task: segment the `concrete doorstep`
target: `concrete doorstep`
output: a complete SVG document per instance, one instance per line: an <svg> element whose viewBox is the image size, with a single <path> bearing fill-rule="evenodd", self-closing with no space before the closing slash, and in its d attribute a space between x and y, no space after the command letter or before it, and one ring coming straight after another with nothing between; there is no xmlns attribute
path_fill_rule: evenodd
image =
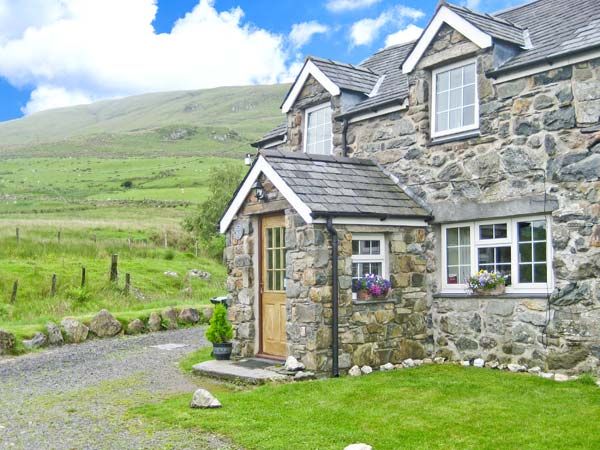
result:
<svg viewBox="0 0 600 450"><path fill-rule="evenodd" d="M209 360L193 366L193 373L203 376L207 376L220 379L239 381L250 384L262 384L272 381L284 381L288 379L288 376L276 372L274 362L269 362L264 364L248 364L254 360L228 361Z"/></svg>

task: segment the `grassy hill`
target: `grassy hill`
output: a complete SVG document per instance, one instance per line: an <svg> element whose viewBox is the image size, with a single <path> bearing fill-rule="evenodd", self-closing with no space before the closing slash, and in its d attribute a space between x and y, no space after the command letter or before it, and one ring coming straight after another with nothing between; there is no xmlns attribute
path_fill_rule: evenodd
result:
<svg viewBox="0 0 600 450"><path fill-rule="evenodd" d="M266 85L260 86L226 87L203 90L153 93L40 112L21 119L0 123L0 157L53 157L60 156L91 157L95 156L106 157L174 155L188 156L201 154L206 155L234 156L249 150L248 144L284 120L278 107L289 85Z"/></svg>

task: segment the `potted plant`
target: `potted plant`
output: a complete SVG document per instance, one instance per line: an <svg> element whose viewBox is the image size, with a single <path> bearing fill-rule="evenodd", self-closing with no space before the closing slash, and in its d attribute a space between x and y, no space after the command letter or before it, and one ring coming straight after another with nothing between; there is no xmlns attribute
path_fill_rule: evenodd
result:
<svg viewBox="0 0 600 450"><path fill-rule="evenodd" d="M357 294L358 299L363 300L386 298L390 291L391 287L391 282L378 275L372 274L368 274L353 281L353 289Z"/></svg>
<svg viewBox="0 0 600 450"><path fill-rule="evenodd" d="M209 326L206 331L206 337L213 345L213 354L216 360L229 360L232 352L232 345L230 341L233 336L233 328L227 318L227 308L222 304L217 304L214 309L214 313L210 321Z"/></svg>
<svg viewBox="0 0 600 450"><path fill-rule="evenodd" d="M468 278L468 286L474 294L491 296L504 294L506 282L506 277L499 273L495 272L489 272L486 270L480 270L478 273Z"/></svg>

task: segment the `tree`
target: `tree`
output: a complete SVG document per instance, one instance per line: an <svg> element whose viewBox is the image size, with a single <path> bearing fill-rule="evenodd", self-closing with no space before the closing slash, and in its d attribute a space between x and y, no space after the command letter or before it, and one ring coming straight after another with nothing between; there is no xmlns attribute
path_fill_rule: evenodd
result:
<svg viewBox="0 0 600 450"><path fill-rule="evenodd" d="M211 169L209 175L209 195L208 199L201 203L198 212L184 220L183 227L189 232L193 233L198 239L200 243L210 256L217 258L222 256L225 243L223 236L218 233L218 222L245 173L245 168L237 164L229 163L222 166Z"/></svg>
<svg viewBox="0 0 600 450"><path fill-rule="evenodd" d="M212 343L215 344L227 343L233 338L233 329L231 324L227 318L227 308L222 304L217 304L214 309L213 315L211 319L208 327L205 333L207 340Z"/></svg>

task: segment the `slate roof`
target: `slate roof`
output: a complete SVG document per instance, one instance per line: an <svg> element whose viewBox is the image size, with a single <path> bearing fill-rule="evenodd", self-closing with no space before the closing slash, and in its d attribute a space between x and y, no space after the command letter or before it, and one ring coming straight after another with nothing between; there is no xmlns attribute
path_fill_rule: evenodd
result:
<svg viewBox="0 0 600 450"><path fill-rule="evenodd" d="M324 59L313 57L307 58L312 61L329 79L341 89L359 92L365 94L370 93L379 79L379 75L368 68L346 64Z"/></svg>
<svg viewBox="0 0 600 450"><path fill-rule="evenodd" d="M356 216L367 215L371 217L412 217L427 218L431 215L409 197L380 167L370 160L329 156L311 155L273 150L261 150L260 153L284 181L312 211L314 216L332 214L339 216Z"/></svg>
<svg viewBox="0 0 600 450"><path fill-rule="evenodd" d="M259 147L273 140L280 139L286 134L287 130L287 124L283 123L278 126L264 135L261 139L251 144L254 147Z"/></svg>
<svg viewBox="0 0 600 450"><path fill-rule="evenodd" d="M482 31L497 39L521 46L527 45L524 38L524 29L504 18L476 12L464 7L451 4L444 5L475 26Z"/></svg>
<svg viewBox="0 0 600 450"><path fill-rule="evenodd" d="M524 51L504 63L496 72L502 72L532 63L541 62L549 58L593 48L600 46L600 0L538 0L531 3L495 14L495 17L507 20L523 28L528 29L533 48Z"/></svg>

